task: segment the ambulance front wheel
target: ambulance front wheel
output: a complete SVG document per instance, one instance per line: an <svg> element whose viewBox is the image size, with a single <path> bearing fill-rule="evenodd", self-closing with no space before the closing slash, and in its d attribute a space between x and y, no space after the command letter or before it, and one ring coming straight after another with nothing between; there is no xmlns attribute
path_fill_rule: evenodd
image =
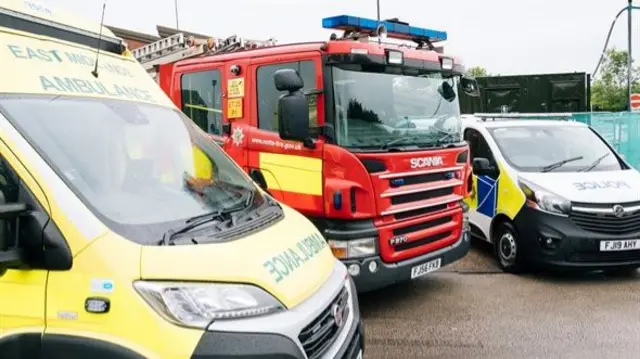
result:
<svg viewBox="0 0 640 359"><path fill-rule="evenodd" d="M509 222L503 222L499 224L494 232L494 239L493 237L494 248L501 269L505 272L514 274L524 272L525 267L522 250L521 252L520 239L518 233L514 226Z"/></svg>

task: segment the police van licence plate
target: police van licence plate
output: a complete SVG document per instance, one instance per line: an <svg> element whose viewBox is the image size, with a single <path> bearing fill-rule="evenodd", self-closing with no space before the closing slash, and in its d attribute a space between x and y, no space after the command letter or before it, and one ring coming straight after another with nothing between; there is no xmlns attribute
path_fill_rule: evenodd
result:
<svg viewBox="0 0 640 359"><path fill-rule="evenodd" d="M622 240L600 241L600 251L619 251L636 250L640 250L640 239L633 240Z"/></svg>
<svg viewBox="0 0 640 359"><path fill-rule="evenodd" d="M441 266L441 258L437 258L437 259L421 264L412 268L411 273L411 279L413 279L434 271L440 268Z"/></svg>

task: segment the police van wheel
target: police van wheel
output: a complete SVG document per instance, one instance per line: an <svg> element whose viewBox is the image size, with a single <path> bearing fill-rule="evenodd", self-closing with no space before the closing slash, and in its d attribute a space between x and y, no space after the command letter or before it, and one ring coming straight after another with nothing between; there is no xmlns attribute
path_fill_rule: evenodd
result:
<svg viewBox="0 0 640 359"><path fill-rule="evenodd" d="M502 222L496 229L494 233L494 249L500 266L503 271L509 273L521 273L524 269L524 264L522 259L523 255L520 251L518 234L514 226L508 222Z"/></svg>

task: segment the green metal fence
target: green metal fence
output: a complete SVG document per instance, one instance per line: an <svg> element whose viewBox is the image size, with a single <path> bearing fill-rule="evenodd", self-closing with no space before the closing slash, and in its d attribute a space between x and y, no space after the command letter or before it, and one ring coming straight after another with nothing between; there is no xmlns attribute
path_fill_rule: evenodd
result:
<svg viewBox="0 0 640 359"><path fill-rule="evenodd" d="M628 112L590 112L588 113L573 113L571 117L574 120L588 124L604 137L629 163L637 169L640 169L640 113Z"/></svg>

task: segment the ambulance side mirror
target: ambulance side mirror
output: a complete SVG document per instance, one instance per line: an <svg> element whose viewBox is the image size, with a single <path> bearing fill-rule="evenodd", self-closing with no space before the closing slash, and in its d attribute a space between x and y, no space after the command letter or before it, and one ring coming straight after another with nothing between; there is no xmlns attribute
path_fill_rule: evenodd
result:
<svg viewBox="0 0 640 359"><path fill-rule="evenodd" d="M300 90L304 87L304 83L298 72L292 69L282 69L275 72L274 77L274 82L275 86L278 91L288 91L288 93L281 96L278 100L278 125L280 137L285 140L292 140L305 142L309 139L310 131L309 126L310 122L309 117L309 105L306 95Z"/></svg>

